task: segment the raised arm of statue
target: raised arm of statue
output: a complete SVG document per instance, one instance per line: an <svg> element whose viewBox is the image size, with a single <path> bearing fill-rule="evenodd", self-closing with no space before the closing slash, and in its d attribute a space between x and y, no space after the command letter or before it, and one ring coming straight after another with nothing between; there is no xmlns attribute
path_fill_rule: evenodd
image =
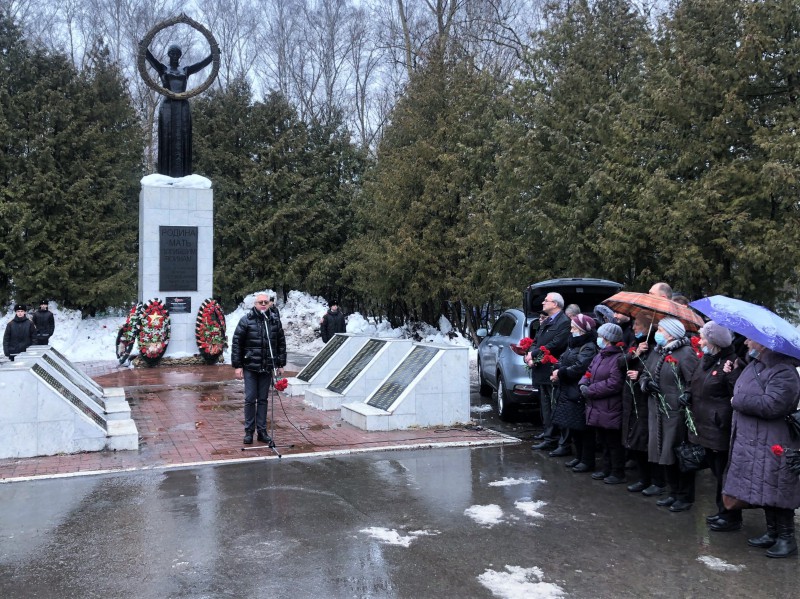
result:
<svg viewBox="0 0 800 599"><path fill-rule="evenodd" d="M193 74L201 70L207 66L211 63L213 59L213 55L209 54L206 58L196 63L185 68L187 75Z"/></svg>
<svg viewBox="0 0 800 599"><path fill-rule="evenodd" d="M155 58L149 49L150 48L145 48L145 56L149 64L160 74L164 72L167 67Z"/></svg>

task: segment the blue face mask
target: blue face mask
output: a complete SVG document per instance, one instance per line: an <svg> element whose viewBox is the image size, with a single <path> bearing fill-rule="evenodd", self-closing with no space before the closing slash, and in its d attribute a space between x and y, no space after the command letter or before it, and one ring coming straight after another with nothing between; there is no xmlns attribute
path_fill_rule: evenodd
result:
<svg viewBox="0 0 800 599"><path fill-rule="evenodd" d="M654 336L654 341L655 339L656 344L663 347L667 344L667 340L664 334L660 333L661 332L657 332Z"/></svg>
<svg viewBox="0 0 800 599"><path fill-rule="evenodd" d="M645 335L643 332L638 332L636 333L635 334L635 338L638 340L644 339Z"/></svg>
<svg viewBox="0 0 800 599"><path fill-rule="evenodd" d="M707 355L710 354L710 350L709 350L708 346L703 346L701 349L702 353Z"/></svg>
<svg viewBox="0 0 800 599"><path fill-rule="evenodd" d="M748 351L748 356L751 358L755 359L759 357L760 356L760 352L758 350L752 349Z"/></svg>
<svg viewBox="0 0 800 599"><path fill-rule="evenodd" d="M606 339L600 338L597 339L597 344L600 349L603 349L607 344L605 340Z"/></svg>
<svg viewBox="0 0 800 599"><path fill-rule="evenodd" d="M583 335L583 333L577 332L573 332L572 335L572 337L578 337L582 335Z"/></svg>

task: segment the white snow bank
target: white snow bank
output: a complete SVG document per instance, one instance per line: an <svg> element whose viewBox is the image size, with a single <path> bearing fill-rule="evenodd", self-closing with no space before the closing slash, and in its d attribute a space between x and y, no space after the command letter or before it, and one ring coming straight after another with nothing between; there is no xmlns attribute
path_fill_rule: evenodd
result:
<svg viewBox="0 0 800 599"><path fill-rule="evenodd" d="M60 309L53 301L48 305L55 318L55 331L50 343L69 360L75 362L107 361L116 359L115 346L117 331L127 318L127 310L108 310L111 315L83 318L79 311ZM277 303L285 333L288 352L315 355L325 346L319 335L320 320L329 307L324 299L298 291L290 291L285 302L279 296ZM358 313L347 315L347 332L386 338L418 338L425 342L446 344L471 347L470 342L454 332L445 318L441 320L451 329L449 334L424 324L416 324L393 329L385 319L380 324L367 319ZM226 363L230 363L230 348L233 332L241 317L252 307L256 295L263 292L272 297L278 295L272 290L267 289L247 296L242 304L226 315L227 332L229 348L224 357ZM7 307L5 316L0 317L0 332L4 331L7 323L14 317L13 304ZM470 348L471 374L474 369L476 352Z"/></svg>

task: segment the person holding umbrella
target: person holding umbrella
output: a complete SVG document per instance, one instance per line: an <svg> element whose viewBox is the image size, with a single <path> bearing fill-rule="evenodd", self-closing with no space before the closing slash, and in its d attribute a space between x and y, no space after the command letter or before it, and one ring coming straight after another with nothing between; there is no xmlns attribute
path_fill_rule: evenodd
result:
<svg viewBox="0 0 800 599"><path fill-rule="evenodd" d="M717 482L715 498L718 509L717 513L706 518L710 530L717 532L735 531L742 527L742 510L727 510L722 500L722 488L725 470L728 463L731 426L733 412L731 401L734 385L742 369L733 367L737 357L733 345L733 336L729 330L710 320L701 328L699 346L703 356L690 384L691 406L696 431L689 431L689 441L705 448L708 463Z"/></svg>
<svg viewBox="0 0 800 599"><path fill-rule="evenodd" d="M668 497L658 500L657 505L678 512L689 510L694 503L694 472L682 473L677 464L674 449L686 439L687 427L683 413L687 399L687 390L699 360L691 346L682 321L672 317L666 317L660 320L654 339L658 347L648 356L640 381L641 389L649 394L648 427L649 436L648 455L649 461L663 466L670 492Z"/></svg>
<svg viewBox="0 0 800 599"><path fill-rule="evenodd" d="M762 536L747 539L748 546L766 549L767 557L784 558L797 553L794 524L794 512L800 505L800 480L790 467L785 447L792 445L791 433L784 418L796 410L800 396L800 376L796 370L800 360L800 332L788 322L763 307L723 296L714 296L691 303L693 307L719 323L744 336L750 360L735 383L731 403L733 410L731 437L731 455L722 490L726 507L762 507L765 515L766 531Z"/></svg>

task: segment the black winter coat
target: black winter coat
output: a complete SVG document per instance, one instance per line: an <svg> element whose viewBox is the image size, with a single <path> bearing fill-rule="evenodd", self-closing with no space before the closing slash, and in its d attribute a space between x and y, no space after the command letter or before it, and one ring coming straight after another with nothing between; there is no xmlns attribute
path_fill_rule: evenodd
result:
<svg viewBox="0 0 800 599"><path fill-rule="evenodd" d="M647 358L649 351L639 356L626 352L620 358L620 368L625 373L629 370L636 370L639 374L636 381L632 381L625 376L625 383L622 394L623 404L622 427L622 439L624 447L631 450L644 452L648 451L649 428L648 417L648 394L641 390L638 380L644 370L644 362ZM651 352L654 344L651 344Z"/></svg>
<svg viewBox="0 0 800 599"><path fill-rule="evenodd" d="M722 349L716 355L705 355L695 371L690 385L691 397L691 409L697 434L689 433L689 440L709 449L727 452L729 448L733 410L731 403L734 386L741 370L737 369L725 374L723 367L726 361L733 361L737 358L733 345Z"/></svg>
<svg viewBox="0 0 800 599"><path fill-rule="evenodd" d="M556 366L558 381L558 399L553 414L553 423L561 427L576 430L584 430L586 426L585 401L579 391L578 382L583 376L592 360L597 353L596 336L594 331L583 335L571 337L568 342L569 347L561 356Z"/></svg>
<svg viewBox="0 0 800 599"><path fill-rule="evenodd" d="M242 368L257 372L269 372L274 368L283 368L286 363L286 345L284 333L280 319L268 310L266 317L254 308L244 315L240 320L234 332L232 344L231 361L234 368Z"/></svg>
<svg viewBox="0 0 800 599"><path fill-rule="evenodd" d="M320 330L321 330L321 339L326 343L337 333L342 333L346 332L346 324L345 317L340 308L336 312L329 310L323 317Z"/></svg>
<svg viewBox="0 0 800 599"><path fill-rule="evenodd" d="M26 351L28 347L34 343L35 332L35 328L32 322L25 316L21 317L15 316L8 324L4 333L3 347L4 353L7 357L11 357Z"/></svg>
<svg viewBox="0 0 800 599"><path fill-rule="evenodd" d="M541 325L536 333L531 351L534 359L542 352L538 349L542 346L547 348L556 359L566 350L570 336L571 319L561 310L550 320L549 318ZM534 364L531 370L533 384L550 384L550 376L553 370L552 365L542 364Z"/></svg>
<svg viewBox="0 0 800 599"><path fill-rule="evenodd" d="M32 320L36 330L36 342L40 344L47 344L54 331L54 315L48 310L43 310L39 309L34 312L32 316Z"/></svg>

